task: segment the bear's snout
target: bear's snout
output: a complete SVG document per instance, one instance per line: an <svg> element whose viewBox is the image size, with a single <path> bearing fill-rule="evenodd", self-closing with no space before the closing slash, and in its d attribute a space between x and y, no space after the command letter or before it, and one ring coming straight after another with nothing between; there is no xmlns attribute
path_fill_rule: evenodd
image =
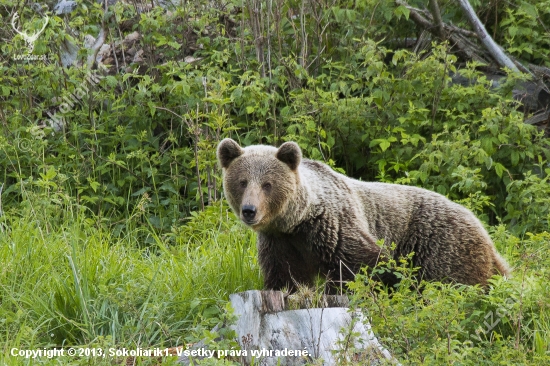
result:
<svg viewBox="0 0 550 366"><path fill-rule="evenodd" d="M241 211L242 216L243 218L246 223L253 223L256 215L257 210L255 206L253 205L243 205Z"/></svg>

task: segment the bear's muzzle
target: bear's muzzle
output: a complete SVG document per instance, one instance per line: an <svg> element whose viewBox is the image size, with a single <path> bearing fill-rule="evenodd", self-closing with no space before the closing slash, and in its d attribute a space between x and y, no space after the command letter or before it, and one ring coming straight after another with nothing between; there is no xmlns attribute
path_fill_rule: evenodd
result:
<svg viewBox="0 0 550 366"><path fill-rule="evenodd" d="M241 209L241 217L243 221L247 224L251 225L257 222L255 219L257 210L255 206L253 205L243 205Z"/></svg>

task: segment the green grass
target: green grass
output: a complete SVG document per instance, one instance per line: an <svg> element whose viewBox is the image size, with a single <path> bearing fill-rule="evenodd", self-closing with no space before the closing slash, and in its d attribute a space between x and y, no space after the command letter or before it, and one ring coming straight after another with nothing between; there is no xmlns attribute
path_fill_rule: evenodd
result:
<svg viewBox="0 0 550 366"><path fill-rule="evenodd" d="M7 211L0 219L0 365L38 364L110 365L123 361L109 358L56 358L35 360L9 356L12 348L32 350L74 346L129 349L179 346L206 337L212 340L217 335L206 332L225 317L224 310L230 293L263 287L258 267L254 234L235 220L227 207L218 203L159 236L152 226L139 224L143 219L139 210L125 222L126 235L115 237L99 218L92 218L79 207L48 198L48 202L39 199L24 201L19 212ZM408 267L394 264L404 274L403 286L390 293L376 288L377 284L360 278L354 283L355 303L367 316L380 340L404 364L476 365L481 364L550 364L550 255L550 233L528 234L521 238L514 236L502 225L490 229L496 245L514 267L513 278L507 280L497 277L487 292L476 287L443 285L438 283L425 284L420 296L410 279ZM138 364L155 364L156 359L138 359ZM176 358L168 358L164 364L173 364Z"/></svg>
<svg viewBox="0 0 550 366"><path fill-rule="evenodd" d="M115 239L107 229L82 215L75 214L72 220L65 220L60 224L43 224L44 220L30 210L25 214L6 213L1 220L0 253L0 354L0 364L25 364L24 359L7 356L12 348L35 349L65 346L92 346L137 348L180 346L192 339L195 329L216 325L230 293L261 287L262 283L256 261L255 236L234 220L225 207L218 204L195 216L171 234L159 238L150 227L136 228L123 237ZM152 238L153 245L143 245L146 237ZM52 363L70 361L60 359Z"/></svg>

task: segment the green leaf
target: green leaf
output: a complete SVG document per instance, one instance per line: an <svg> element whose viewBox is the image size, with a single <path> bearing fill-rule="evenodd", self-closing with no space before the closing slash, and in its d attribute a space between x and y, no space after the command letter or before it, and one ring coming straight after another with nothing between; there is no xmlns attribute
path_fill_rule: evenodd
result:
<svg viewBox="0 0 550 366"><path fill-rule="evenodd" d="M160 190L168 191L178 196L179 192L177 192L172 183L168 182L165 182L160 188Z"/></svg>
<svg viewBox="0 0 550 366"><path fill-rule="evenodd" d="M147 102L151 115L151 117L154 117L156 110L154 102L150 101L148 101L148 104Z"/></svg>
<svg viewBox="0 0 550 366"><path fill-rule="evenodd" d="M495 166L495 171L499 178L503 178L502 177L503 172L507 169L501 164L499 163L496 163Z"/></svg>
<svg viewBox="0 0 550 366"><path fill-rule="evenodd" d="M409 18L410 10L403 5L399 5L394 11L394 13L397 17L399 19L403 16L408 20Z"/></svg>
<svg viewBox="0 0 550 366"><path fill-rule="evenodd" d="M491 157L487 156L483 159L485 160L486 167L489 171L490 170L493 164L493 159Z"/></svg>
<svg viewBox="0 0 550 366"><path fill-rule="evenodd" d="M175 49L180 49L181 47L182 46L178 43L173 41L171 41L167 43L169 46Z"/></svg>
<svg viewBox="0 0 550 366"><path fill-rule="evenodd" d="M383 139L373 139L369 144L369 148L371 148L380 144L382 140ZM367 135L362 136L365 138L369 136Z"/></svg>
<svg viewBox="0 0 550 366"><path fill-rule="evenodd" d="M144 193L149 191L150 189L150 187L145 187L141 189L133 193L132 192L132 196L140 196Z"/></svg>
<svg viewBox="0 0 550 366"><path fill-rule="evenodd" d="M387 150L391 144L388 140L385 140L380 143L380 146L383 152Z"/></svg>
<svg viewBox="0 0 550 366"><path fill-rule="evenodd" d="M57 173L54 167L50 167L47 171L46 174L42 174L41 172L40 176L45 180L50 180L56 177Z"/></svg>
<svg viewBox="0 0 550 366"><path fill-rule="evenodd" d="M533 19L537 18L538 14L536 6L532 4L530 4L526 2L522 2L521 7L522 10ZM545 2L540 2L543 3Z"/></svg>
<svg viewBox="0 0 550 366"><path fill-rule="evenodd" d="M97 193L97 189L102 185L99 182L90 180L89 182L90 186L94 192L95 193Z"/></svg>
<svg viewBox="0 0 550 366"><path fill-rule="evenodd" d="M113 88L117 86L118 85L118 81L117 78L111 75L110 75L106 77L105 78L106 83L109 87Z"/></svg>
<svg viewBox="0 0 550 366"><path fill-rule="evenodd" d="M242 91L243 91L242 87L239 86L235 88L231 95L231 98L232 100L240 98L242 95Z"/></svg>
<svg viewBox="0 0 550 366"><path fill-rule="evenodd" d="M518 164L520 156L518 152L516 151L512 151L511 156L511 158L512 166L516 166Z"/></svg>

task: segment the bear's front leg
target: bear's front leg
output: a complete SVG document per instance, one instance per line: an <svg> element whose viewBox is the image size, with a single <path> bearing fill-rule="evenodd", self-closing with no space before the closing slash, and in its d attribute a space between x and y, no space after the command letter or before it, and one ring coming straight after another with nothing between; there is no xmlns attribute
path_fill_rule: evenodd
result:
<svg viewBox="0 0 550 366"><path fill-rule="evenodd" d="M313 285L315 272L311 269L311 261L303 257L302 253L290 243L293 242L284 235L278 236L269 236L262 233L258 233L258 254L260 266L264 277L264 288L272 290L278 290L287 289L293 293L296 289L298 284L309 286Z"/></svg>

